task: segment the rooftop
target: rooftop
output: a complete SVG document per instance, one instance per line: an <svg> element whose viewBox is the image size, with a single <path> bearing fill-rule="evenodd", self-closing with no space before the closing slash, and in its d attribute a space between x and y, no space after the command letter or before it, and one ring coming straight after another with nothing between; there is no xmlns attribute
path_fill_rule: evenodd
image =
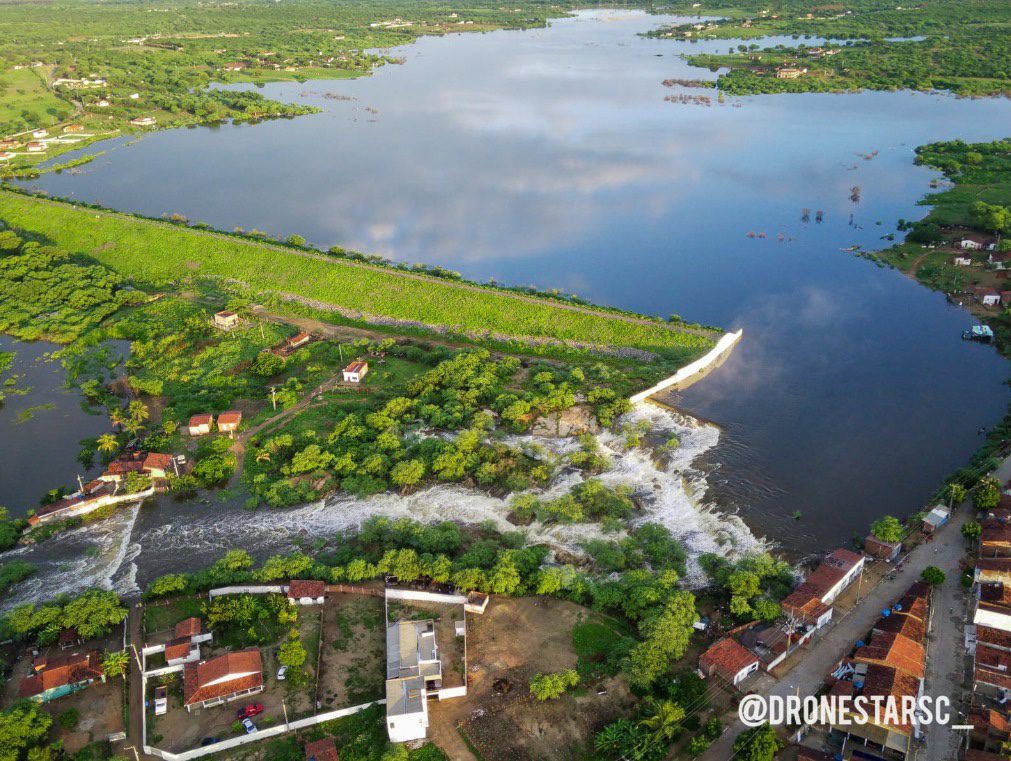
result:
<svg viewBox="0 0 1011 761"><path fill-rule="evenodd" d="M318 598L324 596L326 587L325 582L313 580L290 580L288 587L287 597L297 599L305 597L310 598Z"/></svg>
<svg viewBox="0 0 1011 761"><path fill-rule="evenodd" d="M57 688L80 683L89 680L100 679L104 674L100 662L100 656L98 651L85 652L38 659L36 663L37 671L22 680L18 692L18 698L35 696Z"/></svg>
<svg viewBox="0 0 1011 761"><path fill-rule="evenodd" d="M227 653L198 663L187 664L184 671L184 705L199 703L263 685L262 662L259 648L249 648L244 650Z"/></svg>
<svg viewBox="0 0 1011 761"><path fill-rule="evenodd" d="M758 657L730 637L724 637L699 656L699 665L704 668L714 668L719 675L728 681L732 681L735 676L742 670L759 661Z"/></svg>

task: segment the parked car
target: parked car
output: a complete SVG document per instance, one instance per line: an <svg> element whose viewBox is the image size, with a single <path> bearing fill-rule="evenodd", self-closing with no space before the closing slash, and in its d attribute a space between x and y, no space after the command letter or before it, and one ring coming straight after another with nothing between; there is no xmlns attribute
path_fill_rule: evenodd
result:
<svg viewBox="0 0 1011 761"><path fill-rule="evenodd" d="M219 738L213 737L205 737L201 742L201 747L206 747L215 744L219 742Z"/></svg>
<svg viewBox="0 0 1011 761"><path fill-rule="evenodd" d="M251 734L257 732L257 726L248 718L242 719L242 724L247 734Z"/></svg>
<svg viewBox="0 0 1011 761"><path fill-rule="evenodd" d="M282 666L277 673L277 680L282 681L286 679L287 666Z"/></svg>
<svg viewBox="0 0 1011 761"><path fill-rule="evenodd" d="M263 713L264 709L263 705L259 703L247 705L243 708L238 709L237 714L237 719L241 720L255 716Z"/></svg>

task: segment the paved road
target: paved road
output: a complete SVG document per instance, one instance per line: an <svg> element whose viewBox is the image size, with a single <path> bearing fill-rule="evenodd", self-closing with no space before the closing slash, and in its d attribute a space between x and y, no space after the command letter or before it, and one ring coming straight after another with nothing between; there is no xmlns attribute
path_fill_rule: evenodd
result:
<svg viewBox="0 0 1011 761"><path fill-rule="evenodd" d="M785 697L793 694L814 695L823 683L826 675L842 656L848 653L855 641L864 637L884 608L889 606L919 577L922 569L935 564L947 572L956 569L965 549L959 527L970 518L971 510L961 509L956 511L949 526L942 529L934 543L922 544L911 552L898 575L892 579L886 579L873 589L843 617L833 623L818 635L801 662L785 677L766 690L759 688L755 692ZM952 625L940 615L942 610L948 617L948 607L955 607L953 600L959 589L959 579L957 573L950 573L933 607L936 617L934 621L932 639L941 631L939 643L932 643L928 652L928 668L926 694L958 695L960 677L956 680L952 663L961 664L961 659L951 660L947 651L961 635L962 627ZM732 743L746 727L736 719L728 729L702 758L706 761L728 761L733 758ZM932 749L930 755L920 757L944 761L953 758L943 741L936 739L937 748ZM939 657L932 658L936 646ZM1006 460L1002 467L1011 468Z"/></svg>
<svg viewBox="0 0 1011 761"><path fill-rule="evenodd" d="M143 646L142 619L143 610L139 603L130 608L128 620L129 640L128 651L130 655L129 688L129 721L127 729L128 747L133 752L135 759L155 759L147 755L143 751L142 724L145 708L144 702L142 666L139 659L139 650Z"/></svg>

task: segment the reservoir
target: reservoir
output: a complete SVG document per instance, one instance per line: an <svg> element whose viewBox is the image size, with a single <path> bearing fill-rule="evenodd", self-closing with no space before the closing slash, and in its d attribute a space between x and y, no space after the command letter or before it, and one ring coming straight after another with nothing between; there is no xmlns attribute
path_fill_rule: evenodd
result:
<svg viewBox="0 0 1011 761"><path fill-rule="evenodd" d="M913 165L914 147L937 139L989 140L1005 136L1011 101L905 93L789 95L718 99L714 90L663 86L664 79L713 78L716 74L688 67L680 54L725 49L737 41L697 44L640 37L666 19L637 12L586 11L538 30L426 38L390 53L405 59L362 79L266 85L264 96L319 106L321 113L292 120L180 130L103 143L90 150L106 152L81 169L32 181L30 187L154 216L175 213L225 229L242 228L385 255L395 260L441 264L475 280L556 287L605 304L744 330L744 339L721 369L673 399L676 405L719 426L719 441L702 455L710 500L795 555L843 544L882 514L906 515L921 508L944 476L963 463L982 440L977 429L995 423L1008 409L1007 364L991 348L959 340L972 318L941 296L843 249L886 247L899 219L919 219L926 211L917 205L938 173ZM711 96L710 104L679 98L680 94Z"/></svg>

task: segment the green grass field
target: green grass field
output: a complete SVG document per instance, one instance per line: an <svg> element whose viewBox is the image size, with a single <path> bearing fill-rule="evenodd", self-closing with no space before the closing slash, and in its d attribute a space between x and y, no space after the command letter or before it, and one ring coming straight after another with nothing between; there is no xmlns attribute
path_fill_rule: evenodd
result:
<svg viewBox="0 0 1011 761"><path fill-rule="evenodd" d="M454 333L522 340L544 339L606 347L636 348L651 351L671 361L686 362L705 353L713 344L713 337L659 321L641 320L590 308L572 309L551 300L522 296L511 292L405 273L400 271L238 239L175 225L33 198L10 192L0 192L0 218L12 227L75 252L86 254L128 277L153 285L170 284L192 275L232 278L259 292L285 293L342 309L347 313L380 316L445 328Z"/></svg>
<svg viewBox="0 0 1011 761"><path fill-rule="evenodd" d="M56 96L46 85L35 69L7 70L0 75L0 135L36 127L47 127L70 117L74 110L72 105Z"/></svg>

